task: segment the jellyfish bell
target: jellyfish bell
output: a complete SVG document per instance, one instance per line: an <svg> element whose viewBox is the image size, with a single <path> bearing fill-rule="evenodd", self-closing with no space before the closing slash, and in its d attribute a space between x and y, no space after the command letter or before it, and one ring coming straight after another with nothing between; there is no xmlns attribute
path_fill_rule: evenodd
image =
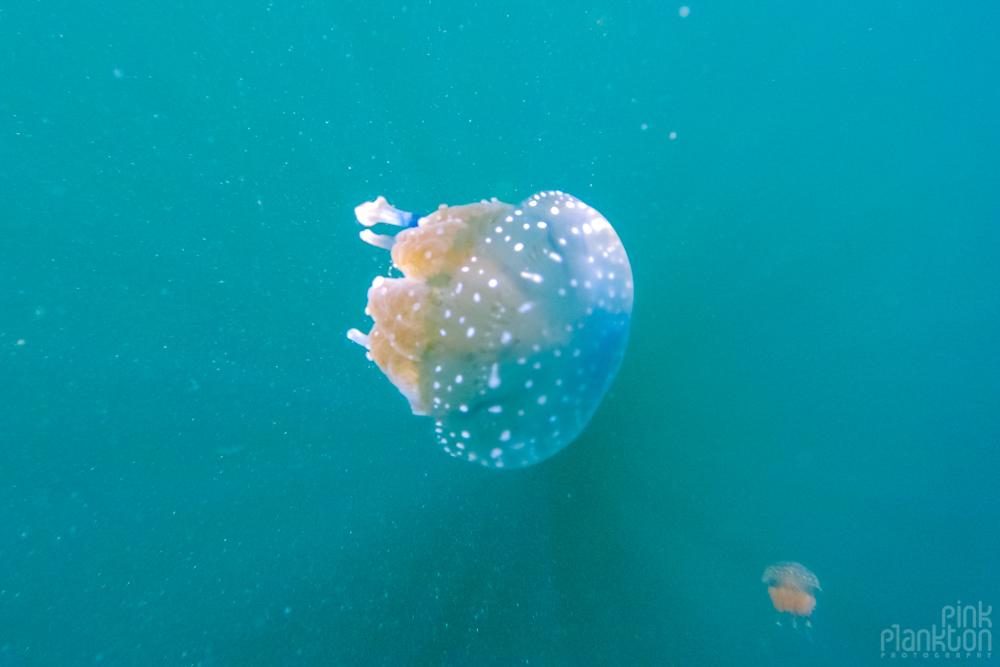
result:
<svg viewBox="0 0 1000 667"><path fill-rule="evenodd" d="M779 562L767 568L762 577L762 582L768 585L768 592L774 607L779 613L788 613L792 615L794 628L796 617L809 617L814 609L816 602L813 591L821 590L818 580L814 574L802 565L796 562ZM805 625L809 626L808 619Z"/></svg>
<svg viewBox="0 0 1000 667"><path fill-rule="evenodd" d="M406 228L394 236L377 234L366 228L360 235L365 242L388 250L403 278L376 277L369 289L367 313L375 322L368 334L352 328L347 337L367 349L369 357L407 399L414 414L433 417L437 442L450 455L497 468L527 467L553 455L577 437L589 421L618 371L627 343L633 299L633 279L628 257L616 232L601 214L576 198L558 191L543 191L514 206L494 200L441 208L422 219L394 208L382 197L355 208L357 220L367 227L382 223Z"/></svg>

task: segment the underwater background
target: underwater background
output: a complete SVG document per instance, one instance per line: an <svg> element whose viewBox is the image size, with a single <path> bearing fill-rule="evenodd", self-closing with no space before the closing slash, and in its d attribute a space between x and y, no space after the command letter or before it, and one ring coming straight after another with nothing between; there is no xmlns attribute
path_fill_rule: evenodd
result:
<svg viewBox="0 0 1000 667"><path fill-rule="evenodd" d="M625 2L182 2L0 1L0 665L827 665L880 663L882 629L939 627L946 604L1000 605L1000 85L1000 5L993 3L700 3ZM584 434L554 458L527 469L499 472L451 459L435 444L430 420L419 417L344 332L364 328L365 289L389 268L386 254L359 242L352 207L378 195L417 213L492 197L515 203L541 188L573 193L610 219L629 253L637 289L629 347L616 381ZM796 560L815 572L822 587L809 631L778 619L760 577L768 564Z"/></svg>

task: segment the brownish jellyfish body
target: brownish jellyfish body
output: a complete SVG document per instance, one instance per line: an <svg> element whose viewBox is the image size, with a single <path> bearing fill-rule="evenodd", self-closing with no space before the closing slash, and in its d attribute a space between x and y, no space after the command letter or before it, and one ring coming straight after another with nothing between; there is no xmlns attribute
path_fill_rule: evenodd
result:
<svg viewBox="0 0 1000 667"><path fill-rule="evenodd" d="M815 607L814 591L821 590L817 577L802 565L796 562L780 562L766 568L761 581L768 585L768 591L774 607L780 613L788 613L792 616L793 626L797 628L796 619L800 617L809 617ZM811 627L807 618L806 627ZM779 618L778 625L782 625Z"/></svg>

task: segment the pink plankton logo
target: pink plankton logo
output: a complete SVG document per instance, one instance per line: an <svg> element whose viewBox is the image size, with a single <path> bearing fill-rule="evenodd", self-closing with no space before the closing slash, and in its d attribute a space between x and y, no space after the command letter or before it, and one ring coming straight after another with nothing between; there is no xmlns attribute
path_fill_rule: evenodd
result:
<svg viewBox="0 0 1000 667"><path fill-rule="evenodd" d="M985 609L981 600L977 606L964 605L959 600L954 606L949 605L942 607L940 632L936 623L928 629L902 629L897 623L881 631L880 649L882 659L942 658L947 659L992 659L992 636L991 605Z"/></svg>

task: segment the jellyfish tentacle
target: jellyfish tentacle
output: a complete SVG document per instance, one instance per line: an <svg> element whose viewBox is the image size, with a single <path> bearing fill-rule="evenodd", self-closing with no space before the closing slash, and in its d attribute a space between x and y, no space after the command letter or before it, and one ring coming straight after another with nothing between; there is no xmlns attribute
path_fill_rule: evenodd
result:
<svg viewBox="0 0 1000 667"><path fill-rule="evenodd" d="M363 203L355 208L355 214L358 221L367 227L382 223L403 227L412 227L413 213L399 210L388 203L384 196L379 196L375 201Z"/></svg>

